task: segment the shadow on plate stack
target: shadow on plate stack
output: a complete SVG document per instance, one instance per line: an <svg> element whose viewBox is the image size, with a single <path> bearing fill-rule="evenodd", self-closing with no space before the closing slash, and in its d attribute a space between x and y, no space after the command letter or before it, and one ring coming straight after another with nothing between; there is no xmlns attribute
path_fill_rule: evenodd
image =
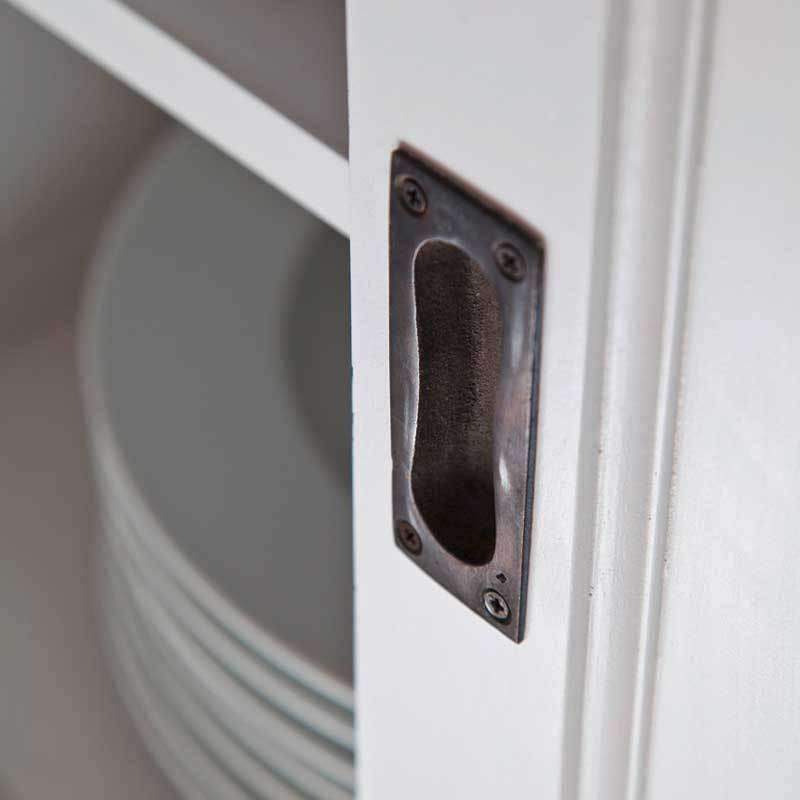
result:
<svg viewBox="0 0 800 800"><path fill-rule="evenodd" d="M97 254L82 319L81 372L100 510L99 583L107 642L119 690L150 751L183 795L194 798L351 798L354 784L350 442L351 438L348 241L189 132L172 133L143 164L112 217Z"/></svg>

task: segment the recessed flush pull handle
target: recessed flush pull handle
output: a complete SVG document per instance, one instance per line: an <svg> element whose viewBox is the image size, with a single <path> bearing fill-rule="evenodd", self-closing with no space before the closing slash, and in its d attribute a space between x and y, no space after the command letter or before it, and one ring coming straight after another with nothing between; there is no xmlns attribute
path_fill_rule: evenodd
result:
<svg viewBox="0 0 800 800"><path fill-rule="evenodd" d="M424 163L401 150L392 158L391 239L391 368L394 531L398 546L438 582L515 641L522 639L532 503L543 252L538 239L493 211Z"/></svg>
<svg viewBox="0 0 800 800"><path fill-rule="evenodd" d="M496 545L493 427L500 369L502 325L499 301L493 285L476 262L458 246L439 240L431 240L422 245L415 256L413 274L419 372L416 435L413 449L411 479L413 498L429 531L449 554L466 564L479 565L491 562Z"/></svg>

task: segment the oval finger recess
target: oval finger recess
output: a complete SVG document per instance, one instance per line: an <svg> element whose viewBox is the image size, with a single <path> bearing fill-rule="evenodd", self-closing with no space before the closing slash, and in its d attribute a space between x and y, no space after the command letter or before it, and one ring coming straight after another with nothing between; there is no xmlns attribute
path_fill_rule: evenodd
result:
<svg viewBox="0 0 800 800"><path fill-rule="evenodd" d="M396 150L392 157L390 216L390 316L394 534L398 547L430 576L512 640L520 641L523 636L535 458L537 397L541 320L543 249L541 240L406 150Z"/></svg>

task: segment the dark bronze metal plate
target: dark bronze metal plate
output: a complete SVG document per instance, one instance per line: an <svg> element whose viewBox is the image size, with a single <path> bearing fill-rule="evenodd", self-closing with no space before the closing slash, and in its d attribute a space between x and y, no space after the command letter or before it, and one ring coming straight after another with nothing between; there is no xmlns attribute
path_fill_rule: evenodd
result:
<svg viewBox="0 0 800 800"><path fill-rule="evenodd" d="M390 273L391 379L394 534L398 547L425 572L506 636L517 642L523 637L534 484L544 251L540 237L407 151L399 149L392 154L390 217Z"/></svg>

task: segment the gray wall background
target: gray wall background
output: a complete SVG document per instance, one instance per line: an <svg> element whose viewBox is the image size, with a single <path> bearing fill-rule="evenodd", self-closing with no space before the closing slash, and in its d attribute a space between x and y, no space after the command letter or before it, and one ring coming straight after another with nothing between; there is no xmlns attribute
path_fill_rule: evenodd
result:
<svg viewBox="0 0 800 800"><path fill-rule="evenodd" d="M21 344L41 334L47 326L73 318L84 270L89 260L100 225L127 173L167 120L159 111L4 3L0 2L0 241L0 349Z"/></svg>
<svg viewBox="0 0 800 800"><path fill-rule="evenodd" d="M73 322L83 280L102 222L127 174L166 122L164 116L0 0L0 495L0 800L49 800L56 797L89 800L174 800L175 796L153 764L116 697L98 638L92 559L94 505L77 384Z"/></svg>

